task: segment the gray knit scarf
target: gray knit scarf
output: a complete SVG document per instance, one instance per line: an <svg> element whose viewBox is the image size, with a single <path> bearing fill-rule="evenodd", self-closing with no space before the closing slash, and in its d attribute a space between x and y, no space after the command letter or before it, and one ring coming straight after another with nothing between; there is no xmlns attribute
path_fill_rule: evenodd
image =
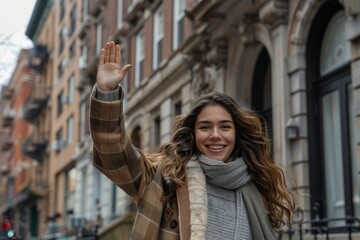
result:
<svg viewBox="0 0 360 240"><path fill-rule="evenodd" d="M215 160L210 159L204 155L201 155L199 158L200 164L204 171L208 182L216 186L219 186L231 190L239 189L246 184L251 181L251 176L248 171L246 164L242 158L237 158L232 161L226 163L226 162Z"/></svg>
<svg viewBox="0 0 360 240"><path fill-rule="evenodd" d="M247 167L245 162L240 158L230 162L226 163L219 161L219 165L207 164L206 156L203 156L199 159L193 158L187 163L188 175L188 185L190 198L191 224L191 240L200 239L205 239L207 209L205 173L206 171L206 181L214 185L222 184L220 185L222 186L226 185L228 189L235 189L239 188L247 211L253 239L258 240L275 240L276 238L274 232L267 216L267 211L265 207L260 194L256 186L251 179L251 175L247 173ZM225 174L221 174L221 177L215 177L220 175L218 171L230 171ZM237 169L236 173L228 170L228 168ZM244 172L245 174L239 174L239 172Z"/></svg>
<svg viewBox="0 0 360 240"><path fill-rule="evenodd" d="M233 190L235 193L235 219L227 219L231 216L214 216L210 215L210 205L209 208L208 217L210 222L217 222L213 227L215 228L219 225L218 218L222 219L223 223L227 222L235 227L234 235L230 239L252 239L251 228L246 208L245 208L243 199L240 188L251 181L251 177L247 169L247 165L242 158L237 158L227 163L222 161L210 159L204 155L201 155L199 159L200 164L204 171L208 183L229 190ZM215 239L215 234L219 234L219 231L212 229L208 229L206 235L206 239ZM215 201L221 201L220 199ZM211 227L209 224L208 227Z"/></svg>

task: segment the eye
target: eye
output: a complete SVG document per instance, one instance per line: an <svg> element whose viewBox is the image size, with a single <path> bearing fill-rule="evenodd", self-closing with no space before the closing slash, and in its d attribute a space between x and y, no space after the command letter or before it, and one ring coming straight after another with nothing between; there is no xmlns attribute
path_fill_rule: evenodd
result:
<svg viewBox="0 0 360 240"><path fill-rule="evenodd" d="M210 129L210 127L206 125L200 125L198 128L201 130L206 130Z"/></svg>
<svg viewBox="0 0 360 240"><path fill-rule="evenodd" d="M228 124L225 124L220 127L225 130L232 129L232 125Z"/></svg>

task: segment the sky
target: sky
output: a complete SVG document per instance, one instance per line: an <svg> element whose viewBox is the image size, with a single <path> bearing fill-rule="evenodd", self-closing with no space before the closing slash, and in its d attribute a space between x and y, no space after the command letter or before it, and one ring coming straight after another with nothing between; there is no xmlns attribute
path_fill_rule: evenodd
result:
<svg viewBox="0 0 360 240"><path fill-rule="evenodd" d="M31 48L33 45L31 40L26 37L25 32L33 10L36 2L36 0L13 0L9 1L5 0L1 0L0 3L0 86L8 83L11 76L14 70L17 60L18 55L21 48Z"/></svg>

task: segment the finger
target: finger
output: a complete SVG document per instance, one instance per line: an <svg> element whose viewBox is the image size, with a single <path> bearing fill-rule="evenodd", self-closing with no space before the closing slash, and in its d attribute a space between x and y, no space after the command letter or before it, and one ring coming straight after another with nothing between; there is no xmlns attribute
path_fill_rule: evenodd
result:
<svg viewBox="0 0 360 240"><path fill-rule="evenodd" d="M121 65L121 50L120 45L117 44L115 48L115 63L119 65Z"/></svg>
<svg viewBox="0 0 360 240"><path fill-rule="evenodd" d="M106 44L104 58L104 63L108 63L109 62L110 48L110 44L108 41Z"/></svg>
<svg viewBox="0 0 360 240"><path fill-rule="evenodd" d="M131 64L128 64L124 66L121 70L121 76L122 74L121 78L123 79L132 66Z"/></svg>
<svg viewBox="0 0 360 240"><path fill-rule="evenodd" d="M110 49L109 62L115 62L115 57L116 49L115 44L112 40L110 43Z"/></svg>
<svg viewBox="0 0 360 240"><path fill-rule="evenodd" d="M103 47L100 52L99 61L99 66L103 65L104 63L104 58L105 50Z"/></svg>

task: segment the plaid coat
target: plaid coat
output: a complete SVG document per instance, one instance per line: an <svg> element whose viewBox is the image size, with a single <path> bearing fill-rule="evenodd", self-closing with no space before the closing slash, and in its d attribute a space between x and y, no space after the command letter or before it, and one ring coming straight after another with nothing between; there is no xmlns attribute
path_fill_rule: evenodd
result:
<svg viewBox="0 0 360 240"><path fill-rule="evenodd" d="M126 132L124 124L122 99L115 101L102 101L95 99L93 90L90 103L90 128L94 146L93 153L93 165L100 171L132 197L138 207L138 212L135 221L132 234L130 239L190 239L190 224L189 197L187 185L177 189L176 195L177 199L175 209L173 216L169 219L164 217L164 207L160 199L163 192L162 184L163 180L159 170L156 171L150 183L146 183L144 173L146 170L145 158L143 154L133 146ZM121 98L123 97L123 93L121 93Z"/></svg>

